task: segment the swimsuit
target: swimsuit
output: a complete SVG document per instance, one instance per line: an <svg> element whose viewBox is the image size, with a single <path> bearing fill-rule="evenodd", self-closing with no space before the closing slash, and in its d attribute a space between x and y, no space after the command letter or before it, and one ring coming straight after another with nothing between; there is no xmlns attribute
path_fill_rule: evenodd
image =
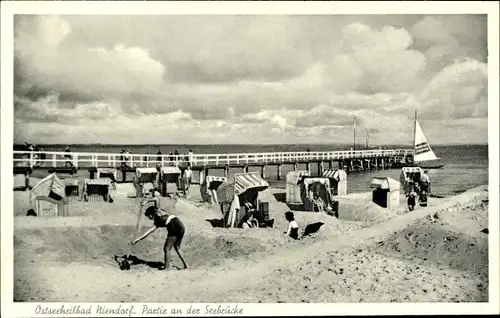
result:
<svg viewBox="0 0 500 318"><path fill-rule="evenodd" d="M167 229L168 233L168 237L177 237L181 240L184 235L185 229L183 224L180 219L175 216L171 215L160 215L162 216L155 215L154 218L154 223L156 227L164 227Z"/></svg>
<svg viewBox="0 0 500 318"><path fill-rule="evenodd" d="M289 226L288 235L293 238L297 240L298 238L298 223L297 225L296 221L290 221Z"/></svg>

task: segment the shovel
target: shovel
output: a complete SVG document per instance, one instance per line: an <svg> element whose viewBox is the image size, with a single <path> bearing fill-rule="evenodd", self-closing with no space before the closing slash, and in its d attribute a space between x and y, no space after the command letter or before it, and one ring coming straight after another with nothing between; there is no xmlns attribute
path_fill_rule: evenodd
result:
<svg viewBox="0 0 500 318"><path fill-rule="evenodd" d="M130 268L130 264L129 262L131 253L133 246L130 246L127 254L120 256L114 255L114 260L118 263L121 270L129 270ZM138 217L137 220L133 235L132 240L135 239L135 238L138 233L142 212L142 204L139 209Z"/></svg>

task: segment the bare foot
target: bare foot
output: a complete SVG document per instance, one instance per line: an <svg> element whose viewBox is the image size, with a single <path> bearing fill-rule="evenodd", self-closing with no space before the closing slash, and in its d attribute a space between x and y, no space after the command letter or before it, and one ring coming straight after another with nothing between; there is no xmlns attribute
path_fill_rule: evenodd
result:
<svg viewBox="0 0 500 318"><path fill-rule="evenodd" d="M182 268L178 266L174 266L178 269L176 270L184 270L189 268L187 266Z"/></svg>

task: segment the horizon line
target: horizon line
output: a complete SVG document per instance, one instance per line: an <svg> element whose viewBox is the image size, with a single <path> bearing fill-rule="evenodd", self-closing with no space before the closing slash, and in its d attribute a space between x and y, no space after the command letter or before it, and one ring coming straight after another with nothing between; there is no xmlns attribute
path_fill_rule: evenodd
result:
<svg viewBox="0 0 500 318"><path fill-rule="evenodd" d="M281 145L285 146L294 145L327 145L350 146L354 145L351 143L198 143L200 144L192 143L171 143L173 144L165 143L133 143L129 144L125 143L31 143L40 146L111 146L187 146L215 146L219 145L230 146L274 146ZM486 146L490 144L487 142L485 143L435 143L431 146ZM393 143L395 144L373 145L371 147L400 146L407 146L404 144ZM25 143L13 143L13 146L21 146ZM364 144L356 143L356 145L364 146ZM406 145L410 147L412 145Z"/></svg>

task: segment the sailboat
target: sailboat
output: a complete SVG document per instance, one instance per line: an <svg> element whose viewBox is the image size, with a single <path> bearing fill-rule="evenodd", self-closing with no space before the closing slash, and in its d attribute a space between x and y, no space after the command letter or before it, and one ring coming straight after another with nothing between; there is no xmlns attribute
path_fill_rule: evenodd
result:
<svg viewBox="0 0 500 318"><path fill-rule="evenodd" d="M417 119L417 111L415 111L414 130L413 155L413 162L412 166L417 166L426 169L438 169L444 166L441 162L439 157L436 156L430 145L427 140Z"/></svg>

